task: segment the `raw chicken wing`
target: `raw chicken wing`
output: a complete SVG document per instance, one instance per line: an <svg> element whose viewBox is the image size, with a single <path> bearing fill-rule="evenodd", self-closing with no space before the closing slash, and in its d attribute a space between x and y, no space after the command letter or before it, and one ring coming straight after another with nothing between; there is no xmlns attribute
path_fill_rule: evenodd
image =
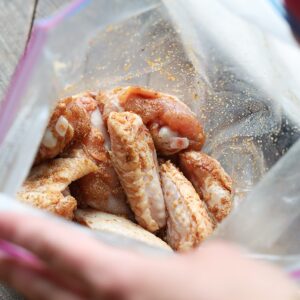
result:
<svg viewBox="0 0 300 300"><path fill-rule="evenodd" d="M205 136L201 125L192 111L182 102L176 97L166 94L139 87L132 86L128 87L117 88L106 92L100 92L96 99L98 100L102 108L104 120L106 121L110 113L114 111L116 112L127 111L133 112L137 114L142 118L143 122L149 129L158 152L164 155L170 155L187 148L195 150L200 150L205 140Z"/></svg>
<svg viewBox="0 0 300 300"><path fill-rule="evenodd" d="M214 227L214 223L208 213L205 203L202 201L192 185L176 167L169 161L161 165L161 174L162 186L168 214L167 227L167 233L166 238L168 243L173 249L182 251L190 249L199 245L207 237L212 234Z"/></svg>
<svg viewBox="0 0 300 300"><path fill-rule="evenodd" d="M126 197L117 175L114 169L108 152L105 147L105 141L102 135L98 129L92 127L92 128L88 136L82 140L82 144L77 147L82 147L87 154L97 165L97 171L89 174L79 179L71 185L71 192L80 203L82 205L86 204L91 207L106 212L124 216L128 218L132 218L132 213L126 202Z"/></svg>
<svg viewBox="0 0 300 300"><path fill-rule="evenodd" d="M230 212L232 207L232 181L230 177L221 166L219 162L206 154L195 151L188 151L180 154L180 165L184 173L193 184L200 196L206 203L209 210L214 217L218 222L222 221Z"/></svg>
<svg viewBox="0 0 300 300"><path fill-rule="evenodd" d="M80 140L87 136L90 130L91 126L89 111L96 109L97 103L94 99L92 93L87 92L60 100L55 108L43 137L35 162L36 164L55 157L59 154L70 144Z"/></svg>
<svg viewBox="0 0 300 300"><path fill-rule="evenodd" d="M132 214L129 208L125 201L125 195L117 176L112 166L110 158L107 150L110 148L110 142L107 131L102 118L98 103L95 99L95 95L90 92L86 92L61 100L58 104L55 109L51 118L38 153L36 161L37 163L54 157L58 155L66 157L72 149L83 149L90 159L94 161L98 167L97 171L89 174L72 184L71 189L72 194L76 197L83 206L88 205L94 208L107 212L124 215L128 217Z"/></svg>
<svg viewBox="0 0 300 300"><path fill-rule="evenodd" d="M94 230L120 235L120 236L143 242L153 247L157 247L171 252L171 248L162 240L153 234L136 224L129 220L122 217L106 213L91 209L80 209L75 211L75 219L80 223Z"/></svg>
<svg viewBox="0 0 300 300"><path fill-rule="evenodd" d="M133 113L127 112L118 113L113 112L109 115L108 122L108 128L111 139L111 155L114 167L119 177L126 194L129 203L139 224L153 233L166 225L166 210L160 183L156 153L152 139L150 134L139 116Z"/></svg>
<svg viewBox="0 0 300 300"><path fill-rule="evenodd" d="M69 158L59 158L39 165L33 168L28 178L23 185L17 196L20 201L30 204L34 206L62 216L68 219L73 219L73 212L76 207L76 200L69 193L68 187L71 182L97 169L96 165L81 152L77 152L75 157Z"/></svg>

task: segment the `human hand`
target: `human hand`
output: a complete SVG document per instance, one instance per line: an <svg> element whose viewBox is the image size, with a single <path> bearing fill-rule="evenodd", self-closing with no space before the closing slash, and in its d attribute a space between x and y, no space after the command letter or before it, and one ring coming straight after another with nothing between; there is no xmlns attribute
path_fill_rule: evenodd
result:
<svg viewBox="0 0 300 300"><path fill-rule="evenodd" d="M243 252L237 247L221 242L208 242L198 249L189 253L172 255L168 257L151 257L114 248L107 246L88 236L80 231L51 220L14 213L0 213L0 238L10 241L27 249L37 256L33 262L25 262L0 254L0 278L29 299L42 299L80 300L84 299L167 300L175 300L179 299L198 300L296 300L297 289L280 271L273 267L244 258Z"/></svg>

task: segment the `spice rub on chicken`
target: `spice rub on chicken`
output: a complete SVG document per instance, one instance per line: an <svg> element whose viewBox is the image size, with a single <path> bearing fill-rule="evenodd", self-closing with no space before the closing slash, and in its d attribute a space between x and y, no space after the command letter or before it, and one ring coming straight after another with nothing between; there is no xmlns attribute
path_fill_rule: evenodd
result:
<svg viewBox="0 0 300 300"><path fill-rule="evenodd" d="M198 246L211 235L220 222L230 213L232 206L232 181L218 161L200 151L205 141L205 135L201 123L187 105L174 96L142 87L128 86L97 92L85 92L59 100L54 109L37 153L33 168L17 195L21 201L85 225L92 229L114 233L145 242L166 249L178 251L185 251Z"/></svg>
<svg viewBox="0 0 300 300"><path fill-rule="evenodd" d="M127 87L121 87L108 91L103 91L98 94L97 99L102 105L103 115L105 122L111 112L129 111L138 114L151 133L157 152L164 155L170 155L178 152L184 149L200 150L205 140L205 135L202 127L195 114L190 109L190 108L176 97L171 95L136 86L131 86Z"/></svg>
<svg viewBox="0 0 300 300"><path fill-rule="evenodd" d="M71 183L79 178L97 170L96 166L83 152L78 151L74 157L66 158L59 158L40 164L32 169L27 179L20 190L17 194L18 199L33 206L53 213L61 216L67 219L72 219L74 211L77 205L75 198L71 196L68 188Z"/></svg>
<svg viewBox="0 0 300 300"><path fill-rule="evenodd" d="M166 225L166 213L164 200L160 183L158 166L156 152L150 133L143 123L141 117L136 114L128 112L123 112L119 113L113 112L109 114L108 123L108 128L111 140L112 161L127 196L128 201L132 209L139 224L153 233Z"/></svg>

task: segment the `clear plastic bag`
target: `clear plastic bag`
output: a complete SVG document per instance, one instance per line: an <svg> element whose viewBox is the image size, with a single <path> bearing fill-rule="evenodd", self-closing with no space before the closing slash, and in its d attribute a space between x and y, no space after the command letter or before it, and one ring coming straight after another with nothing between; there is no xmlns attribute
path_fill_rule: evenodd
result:
<svg viewBox="0 0 300 300"><path fill-rule="evenodd" d="M0 191L13 197L29 170L45 128L51 109L58 98L87 90L96 90L122 85L141 85L176 95L191 107L205 127L208 139L203 150L218 159L233 179L235 194L235 210L220 227L215 236L238 242L250 247L255 255L282 262L286 266L295 266L294 256L299 250L299 239L295 224L300 221L300 197L297 188L299 173L298 162L295 153L300 149L299 144L285 154L300 136L299 120L300 108L300 84L293 75L300 62L300 54L291 46L285 44L231 13L219 1L197 0L180 1L140 0L125 1L79 0L49 18L36 22L30 43L18 68L0 110ZM278 54L282 49L296 60L292 66ZM253 189L263 176L283 155L284 159ZM0 209L14 209L6 198L0 201ZM263 238L257 239L262 227L266 229ZM284 175L283 185L277 184ZM276 211L281 212L273 219Z"/></svg>

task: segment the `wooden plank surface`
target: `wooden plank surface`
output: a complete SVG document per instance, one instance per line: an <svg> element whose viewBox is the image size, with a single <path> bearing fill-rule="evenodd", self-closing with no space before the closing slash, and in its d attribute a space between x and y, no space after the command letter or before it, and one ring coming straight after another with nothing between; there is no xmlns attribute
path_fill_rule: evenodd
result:
<svg viewBox="0 0 300 300"><path fill-rule="evenodd" d="M0 36L0 99L2 99L6 88L20 56L24 50L30 29L34 8L34 0L0 0L0 29L1 27Z"/></svg>
<svg viewBox="0 0 300 300"><path fill-rule="evenodd" d="M71 2L71 0L0 0L0 82L0 103L3 98L6 89L16 66L26 46L31 30L31 28L35 18L45 17L51 14L65 4ZM22 298L13 291L0 283L0 300L21 300Z"/></svg>
<svg viewBox="0 0 300 300"><path fill-rule="evenodd" d="M45 17L50 15L56 11L62 6L73 1L71 0L0 0L0 29L1 27L0 36L0 102L3 98L4 94L16 65L26 46L28 40L32 25L35 19Z"/></svg>

